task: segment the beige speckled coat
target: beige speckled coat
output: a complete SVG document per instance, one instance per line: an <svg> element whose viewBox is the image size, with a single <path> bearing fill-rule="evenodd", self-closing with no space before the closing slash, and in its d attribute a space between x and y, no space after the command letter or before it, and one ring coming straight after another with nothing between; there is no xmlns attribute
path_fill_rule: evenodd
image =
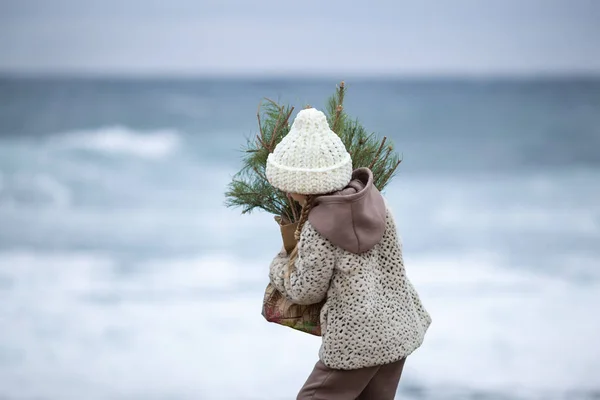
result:
<svg viewBox="0 0 600 400"><path fill-rule="evenodd" d="M272 284L289 299L299 304L317 303L326 298L321 314L322 344L319 354L320 359L326 366L336 369L355 369L391 363L406 357L421 345L431 320L416 291L406 275L402 254L402 245L397 233L394 219L377 189L373 186L370 171L360 171L354 176L353 187L331 196L325 196L323 201L315 206L303 228L298 245L298 256L295 262L295 270L286 278L287 266L289 258L285 250L276 256L270 265L270 279ZM341 236L336 228L342 227L347 230ZM346 234L348 229L352 231L350 235Z"/></svg>

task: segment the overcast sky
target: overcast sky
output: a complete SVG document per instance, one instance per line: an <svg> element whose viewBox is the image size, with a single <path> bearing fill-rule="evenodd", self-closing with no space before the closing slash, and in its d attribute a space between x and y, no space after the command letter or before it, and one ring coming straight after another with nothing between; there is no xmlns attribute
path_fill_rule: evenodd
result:
<svg viewBox="0 0 600 400"><path fill-rule="evenodd" d="M349 0L293 1L271 0L0 0L0 71L159 74L379 74L475 74L600 73L600 0L416 0L412 1L386 0L353 3Z"/></svg>

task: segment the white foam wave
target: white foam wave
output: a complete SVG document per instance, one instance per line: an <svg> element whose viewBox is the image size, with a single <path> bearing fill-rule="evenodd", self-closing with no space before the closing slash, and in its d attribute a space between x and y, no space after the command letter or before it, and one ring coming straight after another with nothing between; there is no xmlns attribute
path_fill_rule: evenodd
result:
<svg viewBox="0 0 600 400"><path fill-rule="evenodd" d="M407 260L410 270L434 316L434 324L428 335L426 343L412 361L420 373L419 379L428 386L462 387L477 390L488 390L514 394L521 393L538 394L534 398L548 398L572 391L598 390L599 386L594 377L600 366L600 349L592 344L600 331L600 321L590 318L595 304L600 302L599 286L596 282L585 285L533 273L523 268L499 268L496 256L472 256Z"/></svg>
<svg viewBox="0 0 600 400"><path fill-rule="evenodd" d="M534 230L548 232L579 233L593 235L600 233L600 225L595 219L598 212L593 209L574 210L571 208L557 209L526 207L515 207L511 209L479 209L456 204L440 206L432 213L433 221L443 227L450 227L459 225L464 228L479 229L492 226L499 229L519 231L528 230Z"/></svg>
<svg viewBox="0 0 600 400"><path fill-rule="evenodd" d="M60 148L69 149L81 149L112 154L122 154L146 158L162 158L172 154L179 148L181 141L179 133L173 130L156 130L144 132L132 130L125 127L117 126L76 132L69 132L58 136L53 139L54 143L58 144Z"/></svg>
<svg viewBox="0 0 600 400"><path fill-rule="evenodd" d="M165 260L129 264L125 273L121 264L102 254L70 253L56 254L0 253L0 395L63 398L98 398L124 397L232 399L292 398L315 363L320 339L265 322L259 314L268 260L240 260L228 255L201 255L187 259ZM434 319L423 347L411 356L401 386L423 386L433 395L450 391L495 391L508 396L526 393L522 398L560 398L560 393L600 389L595 376L600 366L600 349L595 345L600 322L592 317L600 298L598 284L581 285L497 266L493 257L481 255L406 260L410 276Z"/></svg>
<svg viewBox="0 0 600 400"><path fill-rule="evenodd" d="M569 171L554 175L533 173L509 174L491 177L490 176L468 175L441 177L436 175L403 177L402 185L391 186L387 191L390 197L402 202L403 207L398 207L398 220L411 221L417 217L424 218L418 224L428 223L442 229L459 227L465 230L484 233L492 229L508 233L517 233L570 234L596 236L600 235L600 207L596 200L600 194L596 183L600 177L599 170ZM415 210L428 211L419 215Z"/></svg>

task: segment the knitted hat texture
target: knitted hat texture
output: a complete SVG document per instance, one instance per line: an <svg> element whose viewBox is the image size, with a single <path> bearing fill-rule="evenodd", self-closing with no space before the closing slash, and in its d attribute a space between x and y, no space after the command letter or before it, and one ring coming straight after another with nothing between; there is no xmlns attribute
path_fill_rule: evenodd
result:
<svg viewBox="0 0 600 400"><path fill-rule="evenodd" d="M266 175L270 184L288 193L309 194L324 194L343 189L350 182L352 173L352 162L351 157L338 135L331 130L324 113L313 108L309 108L300 111L297 115L288 134L281 141L268 157L266 168Z"/></svg>

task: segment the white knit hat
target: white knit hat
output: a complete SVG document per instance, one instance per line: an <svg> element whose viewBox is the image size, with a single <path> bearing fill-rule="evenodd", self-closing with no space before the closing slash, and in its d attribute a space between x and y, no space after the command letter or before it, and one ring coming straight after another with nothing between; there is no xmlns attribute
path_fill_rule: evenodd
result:
<svg viewBox="0 0 600 400"><path fill-rule="evenodd" d="M300 111L297 115L288 134L281 141L268 157L266 168L266 175L270 184L287 193L310 194L324 194L343 189L350 182L352 173L352 162L351 157L338 135L331 130L324 113L313 108L309 108Z"/></svg>

